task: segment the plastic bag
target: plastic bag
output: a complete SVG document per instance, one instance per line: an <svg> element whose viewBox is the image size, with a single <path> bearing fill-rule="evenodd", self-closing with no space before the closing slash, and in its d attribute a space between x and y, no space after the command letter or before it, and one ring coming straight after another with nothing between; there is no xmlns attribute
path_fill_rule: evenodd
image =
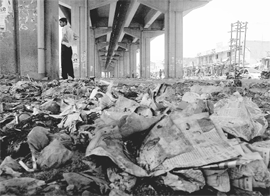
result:
<svg viewBox="0 0 270 196"><path fill-rule="evenodd" d="M38 127L34 127L29 133L27 137L27 141L30 149L32 153L36 154L36 155L44 149L50 142L50 138L49 129L43 127L37 126Z"/></svg>
<svg viewBox="0 0 270 196"><path fill-rule="evenodd" d="M37 159L37 162L39 166L43 169L57 168L58 167L64 164L72 158L73 154L73 153L64 147L61 143L61 142L56 139L54 139L49 145L44 148Z"/></svg>

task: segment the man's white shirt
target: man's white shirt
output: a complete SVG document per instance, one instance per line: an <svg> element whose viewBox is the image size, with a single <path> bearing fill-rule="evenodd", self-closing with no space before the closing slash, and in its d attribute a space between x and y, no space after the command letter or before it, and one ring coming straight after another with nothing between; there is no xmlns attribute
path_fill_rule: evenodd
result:
<svg viewBox="0 0 270 196"><path fill-rule="evenodd" d="M74 37L74 33L72 29L71 29L69 25L65 25L62 29L62 42L60 42L68 47L71 47L73 45ZM64 38L68 39L66 40L68 41L64 41Z"/></svg>

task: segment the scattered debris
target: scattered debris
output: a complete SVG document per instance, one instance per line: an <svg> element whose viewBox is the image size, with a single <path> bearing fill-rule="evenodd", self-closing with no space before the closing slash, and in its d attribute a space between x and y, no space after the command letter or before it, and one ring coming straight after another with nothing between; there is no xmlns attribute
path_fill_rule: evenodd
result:
<svg viewBox="0 0 270 196"><path fill-rule="evenodd" d="M108 195L112 196L133 195L212 195L223 196L246 195L267 195L270 185L270 130L268 126L270 121L270 83L240 80L210 81L183 81L165 80L158 84L149 80L139 80L125 79L112 81L92 79L42 81L38 82L28 79L15 82L15 78L3 76L0 81L0 142L1 146L0 175L0 195Z"/></svg>

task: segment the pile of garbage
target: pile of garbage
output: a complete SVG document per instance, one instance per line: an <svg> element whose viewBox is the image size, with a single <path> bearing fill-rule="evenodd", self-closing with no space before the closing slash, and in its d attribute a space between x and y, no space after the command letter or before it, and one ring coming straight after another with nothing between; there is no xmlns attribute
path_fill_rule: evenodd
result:
<svg viewBox="0 0 270 196"><path fill-rule="evenodd" d="M261 75L261 79L269 79L270 77L270 72L268 71L262 71Z"/></svg>
<svg viewBox="0 0 270 196"><path fill-rule="evenodd" d="M270 184L270 133L268 125L269 114L268 99L270 95L270 83L234 80L218 81L189 81L165 80L159 83L155 81L126 79L113 81L88 79L39 82L27 79L16 82L11 78L1 76L0 84L0 140L1 144L0 179L0 195L108 195L112 196L135 195L216 195L221 196L244 195L268 195Z"/></svg>

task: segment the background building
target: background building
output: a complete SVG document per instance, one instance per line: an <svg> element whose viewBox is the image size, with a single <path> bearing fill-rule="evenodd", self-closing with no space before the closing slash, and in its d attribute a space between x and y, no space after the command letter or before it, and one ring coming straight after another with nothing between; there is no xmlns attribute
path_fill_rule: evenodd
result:
<svg viewBox="0 0 270 196"><path fill-rule="evenodd" d="M229 46L223 46L222 43L218 43L215 49L213 49L199 53L196 58L196 63L198 66L207 67L211 66L214 67L219 67L229 63L231 51ZM248 66L253 66L258 63L261 63L269 67L269 65L270 41L246 41L245 56L245 65ZM242 47L240 54L240 59L244 58L243 57L243 49ZM232 51L232 58L231 63L233 64L235 60L235 59ZM235 61L238 62L238 56ZM243 62L240 63L243 64Z"/></svg>

